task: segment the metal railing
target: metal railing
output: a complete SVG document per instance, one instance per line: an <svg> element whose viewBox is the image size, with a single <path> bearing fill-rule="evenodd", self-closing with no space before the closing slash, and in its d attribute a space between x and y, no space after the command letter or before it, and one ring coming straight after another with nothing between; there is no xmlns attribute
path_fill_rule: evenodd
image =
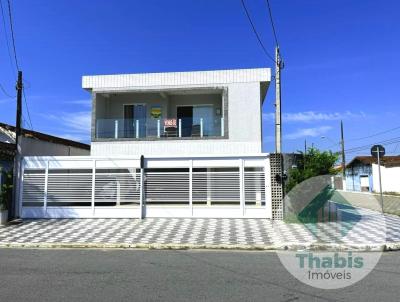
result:
<svg viewBox="0 0 400 302"><path fill-rule="evenodd" d="M179 119L175 118L145 119L97 119L96 122L95 138L109 138L117 139L124 138L141 139L150 137L160 139L172 137L178 138L187 137L201 138L208 137L223 137L225 132L224 125L224 118L198 117L200 118L183 118Z"/></svg>

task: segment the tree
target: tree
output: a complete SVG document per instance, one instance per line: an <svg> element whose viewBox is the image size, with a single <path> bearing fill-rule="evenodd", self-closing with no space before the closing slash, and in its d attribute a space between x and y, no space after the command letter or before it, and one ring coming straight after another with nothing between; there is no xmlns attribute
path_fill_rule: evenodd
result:
<svg viewBox="0 0 400 302"><path fill-rule="evenodd" d="M302 156L297 165L297 167L289 169L288 174L288 180L286 184L286 192L288 192L292 189L298 184L309 178L320 175L335 174L338 172L334 168L334 166L337 161L339 157L339 153L334 153L331 151L324 151L322 152L316 148L309 148L306 153L300 152Z"/></svg>

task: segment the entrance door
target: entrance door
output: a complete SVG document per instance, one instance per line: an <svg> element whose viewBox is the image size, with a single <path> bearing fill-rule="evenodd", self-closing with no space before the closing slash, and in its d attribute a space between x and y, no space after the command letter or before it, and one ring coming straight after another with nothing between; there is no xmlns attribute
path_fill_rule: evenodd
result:
<svg viewBox="0 0 400 302"><path fill-rule="evenodd" d="M193 109L193 120L195 124L200 124L200 119L203 119L203 135L206 136L212 136L213 134L214 129L213 116L213 107L210 105L203 105L199 106L195 106Z"/></svg>
<svg viewBox="0 0 400 302"><path fill-rule="evenodd" d="M146 105L142 104L134 104L130 105L125 105L124 107L125 131L125 137L136 137L136 130L137 120L139 123L139 137L145 137L146 135Z"/></svg>
<svg viewBox="0 0 400 302"><path fill-rule="evenodd" d="M182 131L181 130L182 136L183 137L188 137L192 135L193 115L193 107L191 106L180 106L178 107L177 108L177 120L181 119Z"/></svg>

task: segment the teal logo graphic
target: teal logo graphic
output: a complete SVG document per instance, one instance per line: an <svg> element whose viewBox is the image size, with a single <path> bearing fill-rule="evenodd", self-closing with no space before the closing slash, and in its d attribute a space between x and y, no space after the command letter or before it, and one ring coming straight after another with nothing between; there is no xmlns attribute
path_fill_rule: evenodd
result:
<svg viewBox="0 0 400 302"><path fill-rule="evenodd" d="M384 244L386 239L386 230L385 217L381 213L362 207L362 201L358 200L358 204L354 206L353 196L349 193L333 189L331 175L310 178L296 186L284 198L284 222L288 227L304 237L296 237L293 233L290 237L294 244L294 249L283 250L277 252L281 262L290 273L302 282L311 286L323 289L331 289L347 287L357 282L366 276L373 269L380 259L381 250L372 251L374 245ZM290 246L290 242L286 243Z"/></svg>

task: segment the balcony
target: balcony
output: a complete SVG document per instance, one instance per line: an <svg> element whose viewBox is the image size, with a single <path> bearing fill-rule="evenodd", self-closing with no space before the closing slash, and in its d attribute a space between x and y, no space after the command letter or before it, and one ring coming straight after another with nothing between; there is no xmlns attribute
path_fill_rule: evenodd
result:
<svg viewBox="0 0 400 302"><path fill-rule="evenodd" d="M191 138L195 139L210 138L224 137L224 118L215 118L204 116L205 117L189 118L175 118L143 119L97 119L96 124L95 139L101 139L170 139Z"/></svg>

